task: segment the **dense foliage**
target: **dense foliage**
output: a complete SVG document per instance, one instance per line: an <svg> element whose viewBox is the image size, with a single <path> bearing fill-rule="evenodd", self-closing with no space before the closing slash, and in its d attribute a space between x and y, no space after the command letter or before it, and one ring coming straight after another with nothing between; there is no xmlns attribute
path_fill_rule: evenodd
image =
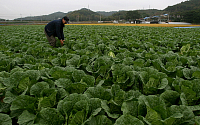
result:
<svg viewBox="0 0 200 125"><path fill-rule="evenodd" d="M187 22L192 23L198 23L199 25L200 21L200 1L198 0L189 0L182 2L178 4L172 6L168 6L164 11L170 14L170 20L177 21Z"/></svg>
<svg viewBox="0 0 200 125"><path fill-rule="evenodd" d="M191 23L196 24L194 23L199 24L200 22L200 9L198 10L194 10L188 11L182 14L183 15L183 19L186 23L187 22Z"/></svg>
<svg viewBox="0 0 200 125"><path fill-rule="evenodd" d="M69 26L65 27L64 32L66 39L65 45L62 47L57 43L58 48L54 48L50 47L43 32L44 26L14 26L0 27L0 125L10 125L18 123L20 125L37 125L41 124L46 125L61 125L65 124L72 125L78 125L82 124L87 125L126 125L130 124L135 125L200 125L200 58L200 28L190 29L162 28L148 27L128 27L106 26Z"/></svg>

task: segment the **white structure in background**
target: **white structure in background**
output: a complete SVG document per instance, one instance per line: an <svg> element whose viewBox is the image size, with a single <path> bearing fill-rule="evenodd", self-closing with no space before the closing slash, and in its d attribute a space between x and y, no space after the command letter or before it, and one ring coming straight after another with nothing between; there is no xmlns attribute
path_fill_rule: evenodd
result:
<svg viewBox="0 0 200 125"><path fill-rule="evenodd" d="M146 17L144 18L143 19L142 21L141 19L141 24L150 24L150 17Z"/></svg>
<svg viewBox="0 0 200 125"><path fill-rule="evenodd" d="M98 23L103 23L103 21L98 21Z"/></svg>
<svg viewBox="0 0 200 125"><path fill-rule="evenodd" d="M116 20L113 21L114 24L118 24L119 22Z"/></svg>

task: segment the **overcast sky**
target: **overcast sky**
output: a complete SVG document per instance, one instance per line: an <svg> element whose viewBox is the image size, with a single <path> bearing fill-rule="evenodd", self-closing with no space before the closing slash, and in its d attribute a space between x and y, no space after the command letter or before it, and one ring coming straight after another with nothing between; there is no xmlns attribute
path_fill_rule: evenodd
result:
<svg viewBox="0 0 200 125"><path fill-rule="evenodd" d="M88 8L93 11L105 11L107 12L111 11L126 10L147 9L157 9L162 10L166 8L167 6L171 6L182 2L187 0L0 0L0 18L7 19L13 19L21 17L32 16L37 16L50 14L54 12L58 12L58 11L67 13L67 12L81 9L82 8Z"/></svg>

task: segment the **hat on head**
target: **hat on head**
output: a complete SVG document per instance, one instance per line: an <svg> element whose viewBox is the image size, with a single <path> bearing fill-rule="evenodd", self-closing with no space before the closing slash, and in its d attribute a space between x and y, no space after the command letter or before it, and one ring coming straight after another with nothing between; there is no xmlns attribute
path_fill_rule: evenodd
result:
<svg viewBox="0 0 200 125"><path fill-rule="evenodd" d="M67 24L69 22L69 18L66 16L62 18L66 21Z"/></svg>

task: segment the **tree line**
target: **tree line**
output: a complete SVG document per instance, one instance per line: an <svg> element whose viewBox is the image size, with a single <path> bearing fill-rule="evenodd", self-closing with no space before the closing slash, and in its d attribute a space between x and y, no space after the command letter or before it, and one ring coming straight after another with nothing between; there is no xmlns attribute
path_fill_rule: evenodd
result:
<svg viewBox="0 0 200 125"><path fill-rule="evenodd" d="M179 22L183 22L194 23L199 24L200 22L200 9L197 10L192 10L184 11L182 12L178 11L174 13L171 13L167 11L164 11L154 10L154 13L150 13L153 15L151 15L147 13L145 13L149 10L143 11L139 10L133 11L120 11L115 13L110 16L105 16L95 12L88 10L90 11L79 11L75 13L68 14L69 17L71 22L78 21L107 21L118 20L133 21L137 19L140 19L146 17L156 16L156 14L159 16L166 13L169 14L170 20L172 21Z"/></svg>
<svg viewBox="0 0 200 125"><path fill-rule="evenodd" d="M120 11L115 13L110 16L105 16L99 13L94 12L90 10L84 9L80 9L82 10L77 11L67 14L68 17L69 15L70 21L104 21L121 20L127 20L125 21L135 20L141 18L143 17L141 16L149 16L148 14L144 13L142 14L138 12L140 11Z"/></svg>

